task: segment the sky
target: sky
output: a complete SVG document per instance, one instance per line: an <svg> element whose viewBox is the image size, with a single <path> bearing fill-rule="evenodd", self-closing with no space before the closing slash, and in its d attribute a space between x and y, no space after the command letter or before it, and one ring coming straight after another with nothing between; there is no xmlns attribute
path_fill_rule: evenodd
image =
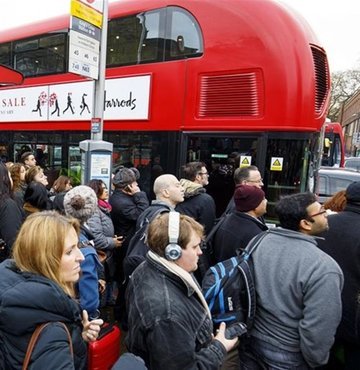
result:
<svg viewBox="0 0 360 370"><path fill-rule="evenodd" d="M358 41L358 27L360 16L360 7L357 0L336 0L332 1L326 0L277 0L279 1L288 4L303 15L315 32L321 44L325 49L328 56L331 72L340 71L357 68L360 69L360 44ZM0 18L0 31L17 26L69 12L70 0L0 0L1 7ZM108 0L111 2L116 0Z"/></svg>

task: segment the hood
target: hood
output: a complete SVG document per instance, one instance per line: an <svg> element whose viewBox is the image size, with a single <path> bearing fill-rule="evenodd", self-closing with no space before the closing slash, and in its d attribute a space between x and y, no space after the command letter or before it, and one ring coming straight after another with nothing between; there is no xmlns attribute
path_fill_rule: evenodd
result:
<svg viewBox="0 0 360 370"><path fill-rule="evenodd" d="M189 198L197 195L201 193L205 193L206 192L205 188L201 185L189 180L185 179L180 179L180 183L183 187L185 192L184 194L184 198Z"/></svg>

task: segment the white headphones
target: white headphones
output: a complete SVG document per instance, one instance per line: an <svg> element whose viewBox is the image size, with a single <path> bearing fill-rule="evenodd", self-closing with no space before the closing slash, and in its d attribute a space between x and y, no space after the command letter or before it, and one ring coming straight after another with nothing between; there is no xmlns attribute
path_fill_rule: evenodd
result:
<svg viewBox="0 0 360 370"><path fill-rule="evenodd" d="M178 244L179 233L180 223L180 213L174 211L170 211L169 214L168 230L169 242L165 249L165 258L170 261L175 261L179 259L181 257L182 251L181 247Z"/></svg>

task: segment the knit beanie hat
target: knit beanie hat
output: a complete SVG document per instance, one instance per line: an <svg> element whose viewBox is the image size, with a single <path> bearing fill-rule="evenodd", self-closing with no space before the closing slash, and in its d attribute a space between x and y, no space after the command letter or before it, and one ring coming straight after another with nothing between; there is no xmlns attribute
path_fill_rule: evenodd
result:
<svg viewBox="0 0 360 370"><path fill-rule="evenodd" d="M140 177L139 171L136 169L137 173L137 174L136 174L134 170L132 168L120 167L118 171L116 173L113 179L113 183L115 187L120 188L124 188L129 185L136 181L137 179L137 175L138 173L139 177Z"/></svg>
<svg viewBox="0 0 360 370"><path fill-rule="evenodd" d="M257 187L249 185L240 185L236 187L234 195L234 199L237 211L243 212L247 212L256 208L262 202L265 197L265 194L263 190Z"/></svg>
<svg viewBox="0 0 360 370"><path fill-rule="evenodd" d="M347 187L346 192L346 197L347 203L360 203L360 181L357 181L352 183Z"/></svg>
<svg viewBox="0 0 360 370"><path fill-rule="evenodd" d="M89 218L93 216L97 208L97 197L93 189L88 186L81 185L75 187L66 193L64 199L64 207L66 215L72 216L77 219L82 223L86 222Z"/></svg>

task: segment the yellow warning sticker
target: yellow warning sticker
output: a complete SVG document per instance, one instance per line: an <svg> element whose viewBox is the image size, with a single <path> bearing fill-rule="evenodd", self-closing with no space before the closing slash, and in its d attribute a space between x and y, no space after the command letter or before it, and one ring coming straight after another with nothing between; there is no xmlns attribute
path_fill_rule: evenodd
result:
<svg viewBox="0 0 360 370"><path fill-rule="evenodd" d="M250 156L240 156L240 168L245 167L247 167L251 165L251 161L252 157Z"/></svg>
<svg viewBox="0 0 360 370"><path fill-rule="evenodd" d="M270 170L273 171L282 171L283 167L283 158L281 157L272 157L271 160L271 165Z"/></svg>

